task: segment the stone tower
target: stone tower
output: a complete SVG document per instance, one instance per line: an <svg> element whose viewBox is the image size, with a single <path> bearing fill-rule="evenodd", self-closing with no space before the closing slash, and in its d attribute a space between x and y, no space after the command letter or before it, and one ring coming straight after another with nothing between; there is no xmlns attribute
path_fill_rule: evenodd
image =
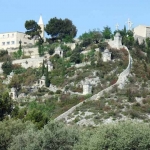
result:
<svg viewBox="0 0 150 150"><path fill-rule="evenodd" d="M45 41L44 26L43 20L41 15L38 22L38 24L41 28L42 31L41 36L44 40Z"/></svg>

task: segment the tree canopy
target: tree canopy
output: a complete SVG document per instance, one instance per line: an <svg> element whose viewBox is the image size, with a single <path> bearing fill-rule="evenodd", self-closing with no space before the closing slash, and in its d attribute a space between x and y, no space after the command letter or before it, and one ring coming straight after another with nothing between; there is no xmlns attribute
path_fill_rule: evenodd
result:
<svg viewBox="0 0 150 150"><path fill-rule="evenodd" d="M53 38L57 38L61 40L66 38L71 39L75 37L77 33L77 29L76 29L75 25L73 25L72 21L68 19L63 19L65 20L59 19L55 17L56 18L51 18L48 23L49 24L46 24L45 30L47 34L51 36Z"/></svg>
<svg viewBox="0 0 150 150"><path fill-rule="evenodd" d="M98 30L91 30L88 32L86 32L82 34L79 38L81 41L82 39L82 44L80 44L84 47L85 47L92 43L98 43L102 38L102 33Z"/></svg>
<svg viewBox="0 0 150 150"><path fill-rule="evenodd" d="M40 34L42 33L41 27L38 25L36 21L32 20L27 20L25 23L25 27L27 31L25 33L31 37L28 38L33 39L34 37L38 37L39 41L39 42L41 45L44 41L41 36Z"/></svg>
<svg viewBox="0 0 150 150"><path fill-rule="evenodd" d="M0 120L3 120L5 116L6 115L10 114L12 110L12 102L9 96L8 92L3 92L5 93L1 93L0 96Z"/></svg>
<svg viewBox="0 0 150 150"><path fill-rule="evenodd" d="M2 64L2 68L3 72L7 75L9 75L12 70L13 70L13 66L11 61L9 60L7 61L6 61Z"/></svg>
<svg viewBox="0 0 150 150"><path fill-rule="evenodd" d="M104 38L106 39L110 39L112 34L111 28L107 26L105 27L104 28L102 32Z"/></svg>

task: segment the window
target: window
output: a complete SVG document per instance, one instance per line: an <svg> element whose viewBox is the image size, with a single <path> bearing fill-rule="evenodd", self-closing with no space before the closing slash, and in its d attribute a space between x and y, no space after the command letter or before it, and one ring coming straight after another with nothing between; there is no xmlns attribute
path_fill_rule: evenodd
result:
<svg viewBox="0 0 150 150"><path fill-rule="evenodd" d="M7 42L7 45L11 44L9 43L11 42Z"/></svg>
<svg viewBox="0 0 150 150"><path fill-rule="evenodd" d="M3 34L3 39L5 37Z"/></svg>
<svg viewBox="0 0 150 150"><path fill-rule="evenodd" d="M27 42L24 42L24 44L27 44Z"/></svg>
<svg viewBox="0 0 150 150"><path fill-rule="evenodd" d="M12 37L14 37L14 34L12 34Z"/></svg>
<svg viewBox="0 0 150 150"><path fill-rule="evenodd" d="M9 38L9 33L8 36Z"/></svg>
<svg viewBox="0 0 150 150"><path fill-rule="evenodd" d="M2 42L2 45L5 45L5 42Z"/></svg>
<svg viewBox="0 0 150 150"><path fill-rule="evenodd" d="M15 42L13 41L11 41L11 44L15 44Z"/></svg>

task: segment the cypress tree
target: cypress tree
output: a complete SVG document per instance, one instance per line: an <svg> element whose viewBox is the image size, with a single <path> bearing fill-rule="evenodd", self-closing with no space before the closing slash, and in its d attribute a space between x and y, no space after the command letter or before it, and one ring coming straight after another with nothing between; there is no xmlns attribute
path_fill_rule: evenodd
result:
<svg viewBox="0 0 150 150"><path fill-rule="evenodd" d="M48 64L46 68L45 81L45 86L48 87L49 87L50 81L49 83L48 70Z"/></svg>
<svg viewBox="0 0 150 150"><path fill-rule="evenodd" d="M22 41L20 39L19 44L19 50L17 51L19 59L22 55L22 44L21 46Z"/></svg>
<svg viewBox="0 0 150 150"><path fill-rule="evenodd" d="M42 75L44 75L45 66L44 65L44 61L43 59L42 70Z"/></svg>
<svg viewBox="0 0 150 150"><path fill-rule="evenodd" d="M40 57L41 55L41 47L39 43L38 45L38 51Z"/></svg>
<svg viewBox="0 0 150 150"><path fill-rule="evenodd" d="M38 50L39 56L43 56L44 55L44 51L43 44L42 46L39 42L38 45Z"/></svg>

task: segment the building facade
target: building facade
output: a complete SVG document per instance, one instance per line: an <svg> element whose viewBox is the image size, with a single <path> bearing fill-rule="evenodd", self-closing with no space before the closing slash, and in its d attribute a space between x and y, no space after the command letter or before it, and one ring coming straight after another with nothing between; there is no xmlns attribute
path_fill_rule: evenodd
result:
<svg viewBox="0 0 150 150"><path fill-rule="evenodd" d="M22 46L33 45L35 44L35 40L34 39L32 40L29 39L29 36L22 32L21 32L15 31L17 32L12 32L0 33L0 49L4 49L4 50L8 49L17 48L19 47L19 41L21 41L21 44ZM44 40L45 39L44 32L44 24L42 18L42 17L41 15L38 23L38 24L41 28L42 31L41 36Z"/></svg>
<svg viewBox="0 0 150 150"><path fill-rule="evenodd" d="M26 33L20 32L8 32L6 33L1 33L0 36L0 49L4 49L15 48L19 47L19 41L21 41L21 45L24 46L29 45L27 44L32 44L32 45L34 44L34 40L30 40L28 39L28 35L24 34Z"/></svg>
<svg viewBox="0 0 150 150"><path fill-rule="evenodd" d="M150 37L150 26L140 25L134 28L134 36L136 37L137 36L145 38Z"/></svg>

